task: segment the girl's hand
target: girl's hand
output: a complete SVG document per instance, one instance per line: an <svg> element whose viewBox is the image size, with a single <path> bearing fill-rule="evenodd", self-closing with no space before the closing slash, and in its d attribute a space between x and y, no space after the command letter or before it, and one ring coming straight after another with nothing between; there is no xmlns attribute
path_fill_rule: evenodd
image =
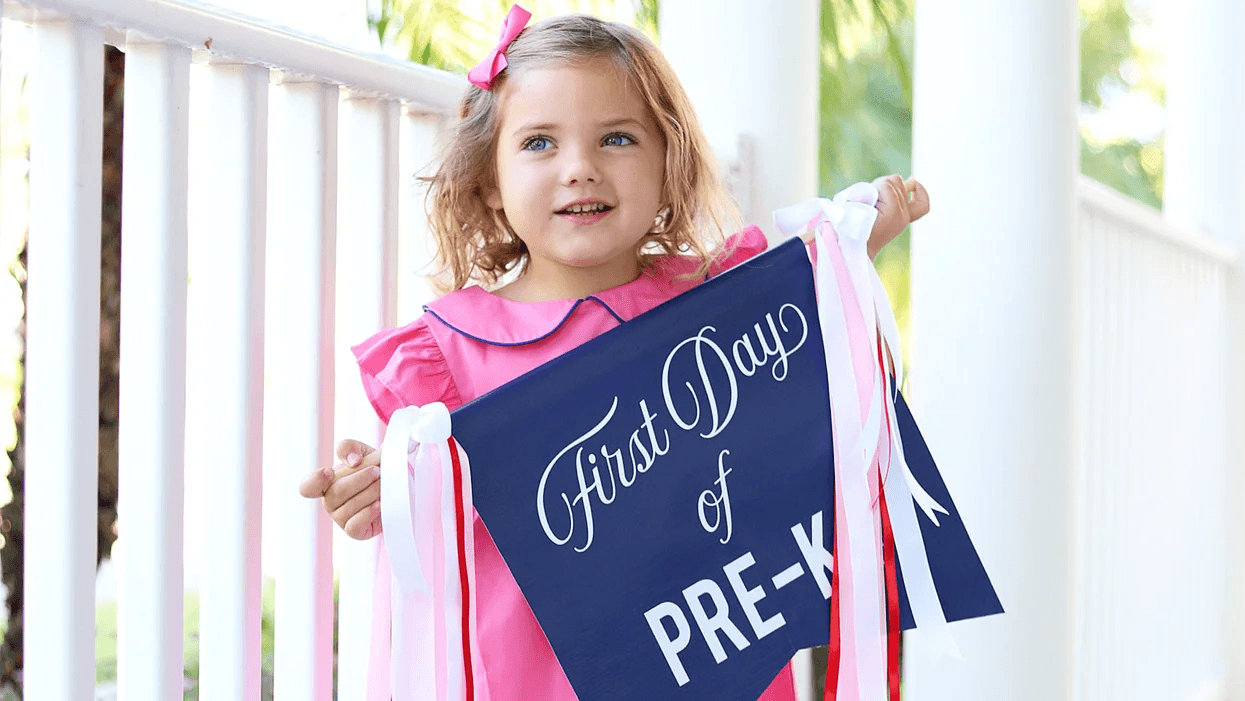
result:
<svg viewBox="0 0 1245 701"><path fill-rule="evenodd" d="M305 498L321 498L324 509L348 536L363 541L382 532L380 497L380 451L359 441L346 439L336 446L336 456L342 462L331 468L323 468L310 474L300 483L299 492Z"/></svg>
<svg viewBox="0 0 1245 701"><path fill-rule="evenodd" d="M882 248L896 238L910 223L919 219L929 212L930 204L928 194L923 186L915 178L910 178L906 181L898 175L893 174L876 179L871 183L879 190L879 197L876 208L880 211L872 229L868 243L868 252L871 258L875 258Z"/></svg>

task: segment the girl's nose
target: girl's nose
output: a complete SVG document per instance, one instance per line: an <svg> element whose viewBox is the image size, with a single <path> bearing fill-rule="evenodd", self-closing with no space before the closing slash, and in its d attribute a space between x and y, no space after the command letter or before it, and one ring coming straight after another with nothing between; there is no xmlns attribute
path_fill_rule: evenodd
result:
<svg viewBox="0 0 1245 701"><path fill-rule="evenodd" d="M566 152L566 163L564 173L564 183L568 185L585 183L589 182L596 183L600 181L600 171L596 156L590 149L577 149Z"/></svg>

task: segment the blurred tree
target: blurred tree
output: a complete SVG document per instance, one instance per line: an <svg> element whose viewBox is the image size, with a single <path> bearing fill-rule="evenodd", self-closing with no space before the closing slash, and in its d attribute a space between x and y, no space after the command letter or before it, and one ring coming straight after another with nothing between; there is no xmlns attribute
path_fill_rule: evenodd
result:
<svg viewBox="0 0 1245 701"><path fill-rule="evenodd" d="M1134 14L1129 0L1080 0L1081 18L1081 110L1083 115L1092 115L1108 107L1109 99L1131 92L1144 94L1160 106L1164 101L1164 89L1157 70L1159 60L1157 53L1134 41L1134 33L1139 17ZM1162 201L1163 152L1160 140L1143 141L1133 136L1116 136L1102 141L1083 126L1081 142L1081 173L1147 204L1160 209Z"/></svg>
<svg viewBox="0 0 1245 701"><path fill-rule="evenodd" d="M381 0L369 19L369 25L379 38L383 47L390 48L413 62L457 73L466 73L496 41L501 23L512 4L512 0L493 0L482 4L478 13L465 13L454 0ZM613 0L528 0L522 4L537 19L569 12L584 12L606 17L613 15ZM641 29L650 25L655 33L657 0L640 0L636 10Z"/></svg>
<svg viewBox="0 0 1245 701"><path fill-rule="evenodd" d="M912 0L823 0L821 16L822 65L820 91L820 157L819 194L830 196L852 183L890 173L911 174L912 118ZM909 302L909 235L907 231L882 251L875 262L902 331L907 329Z"/></svg>
<svg viewBox="0 0 1245 701"><path fill-rule="evenodd" d="M120 332L120 290L122 183L122 153L125 53L112 46L106 46L102 167L100 336L98 476L97 566L110 555L116 536L118 485L118 447Z"/></svg>
<svg viewBox="0 0 1245 701"><path fill-rule="evenodd" d="M21 675L24 626L22 616L24 597L24 478L25 468L24 435L25 385L24 377L25 300L27 252L24 244L9 271L19 284L23 303L21 325L17 330L23 342L18 361L22 374L17 404L13 410L16 440L8 455L11 465L7 478L13 499L0 508L0 528L4 536L4 544L0 551L0 569L3 573L3 584L6 590L7 627L0 645L0 699L21 698Z"/></svg>
<svg viewBox="0 0 1245 701"><path fill-rule="evenodd" d="M913 0L822 0L822 35L820 192L827 196L858 180L886 173L911 173ZM1130 8L1130 0L1081 0L1081 112L1089 115L1107 107L1111 99L1129 91L1142 92L1161 105L1164 91L1157 75L1158 56L1132 39L1138 19ZM1161 143L1124 136L1101 142L1083 127L1080 148L1082 173L1148 205L1161 207L1163 157ZM876 263L889 294L901 329L907 329L909 236L907 231L881 253Z"/></svg>
<svg viewBox="0 0 1245 701"><path fill-rule="evenodd" d="M458 3L451 0L381 0L376 11L369 19L369 25L376 34L383 46L397 46L408 59L414 62L445 70L464 73L472 63L473 48L479 39L477 35L481 27L458 8Z"/></svg>

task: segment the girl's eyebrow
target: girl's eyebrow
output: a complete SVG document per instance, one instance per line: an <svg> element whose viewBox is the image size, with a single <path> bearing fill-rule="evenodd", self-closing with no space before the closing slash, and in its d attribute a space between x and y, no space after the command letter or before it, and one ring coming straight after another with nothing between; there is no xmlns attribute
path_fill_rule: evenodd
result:
<svg viewBox="0 0 1245 701"><path fill-rule="evenodd" d="M512 133L516 136L525 132L540 131L552 131L557 129L557 125L553 123L536 123L522 125Z"/></svg>
<svg viewBox="0 0 1245 701"><path fill-rule="evenodd" d="M600 128L615 128L621 126L629 126L646 131L645 127L641 121L630 117L620 117L600 123ZM553 131L558 128L558 124L545 122L522 125L513 132L514 137L527 132Z"/></svg>
<svg viewBox="0 0 1245 701"><path fill-rule="evenodd" d="M623 117L611 120L602 123L601 126L605 128L612 128L620 126L631 126L639 129L644 130L644 126L642 122L634 118L628 117Z"/></svg>

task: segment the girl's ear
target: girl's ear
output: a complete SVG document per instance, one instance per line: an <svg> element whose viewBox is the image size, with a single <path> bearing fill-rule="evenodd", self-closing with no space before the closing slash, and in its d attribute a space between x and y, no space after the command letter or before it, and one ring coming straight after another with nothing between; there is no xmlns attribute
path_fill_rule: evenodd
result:
<svg viewBox="0 0 1245 701"><path fill-rule="evenodd" d="M483 193L485 202L487 206L494 210L503 210L502 200L499 189L494 187L484 189Z"/></svg>

